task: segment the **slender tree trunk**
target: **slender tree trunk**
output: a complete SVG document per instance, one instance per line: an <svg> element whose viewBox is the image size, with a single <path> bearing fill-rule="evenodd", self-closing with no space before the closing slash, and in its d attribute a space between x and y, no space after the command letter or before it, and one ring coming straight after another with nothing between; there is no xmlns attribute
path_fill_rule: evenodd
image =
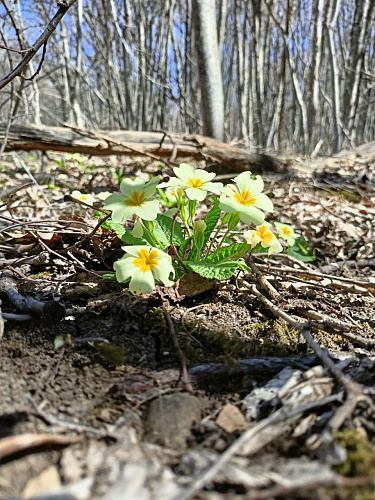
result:
<svg viewBox="0 0 375 500"><path fill-rule="evenodd" d="M221 70L221 64L217 40L216 11L216 4L215 0L193 0L193 14L195 22L196 36L196 46L202 101L203 131L205 135L216 139L222 141L224 140L224 109L223 86Z"/></svg>
<svg viewBox="0 0 375 500"><path fill-rule="evenodd" d="M331 0L328 10L327 19L327 24L329 47L331 70L332 74L331 78L332 84L333 118L334 140L333 152L336 153L340 151L342 147L341 111L340 110L340 93L339 72L337 60L334 36L334 31L340 7L341 0Z"/></svg>

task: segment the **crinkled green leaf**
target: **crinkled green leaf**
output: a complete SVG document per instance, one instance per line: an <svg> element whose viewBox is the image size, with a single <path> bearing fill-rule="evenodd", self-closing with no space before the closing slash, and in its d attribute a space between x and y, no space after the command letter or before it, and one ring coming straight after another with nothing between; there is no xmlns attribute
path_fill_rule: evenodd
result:
<svg viewBox="0 0 375 500"><path fill-rule="evenodd" d="M200 262L186 262L185 264L193 271L197 273L206 278L210 279L225 280L230 278L234 274L237 269L243 269L247 271L251 269L243 263L239 261L231 261L223 262L219 264L215 264L202 261Z"/></svg>
<svg viewBox="0 0 375 500"><path fill-rule="evenodd" d="M209 254L206 258L206 262L217 263L218 263L235 255L240 249L243 245L243 243L235 243L237 244L228 245L230 246L221 247L217 252Z"/></svg>
<svg viewBox="0 0 375 500"><path fill-rule="evenodd" d="M172 218L164 215L159 215L156 220L157 223L160 230L164 233L169 245L171 233L172 228L173 220ZM185 240L181 224L177 221L175 221L173 233L173 243L176 245L181 245Z"/></svg>
<svg viewBox="0 0 375 500"><path fill-rule="evenodd" d="M210 211L207 214L204 220L206 224L206 228L204 234L204 243L203 248L204 248L208 241L210 236L214 230L220 218L221 212L221 208L220 210L219 205L220 201L219 198L215 198L214 204Z"/></svg>
<svg viewBox="0 0 375 500"><path fill-rule="evenodd" d="M170 242L168 237L165 234L162 229L159 226L154 229L153 233L162 245L164 248L168 246L169 246Z"/></svg>
<svg viewBox="0 0 375 500"><path fill-rule="evenodd" d="M125 227L122 224L115 222L111 219L107 219L102 225L103 228L113 230L121 240L126 231Z"/></svg>

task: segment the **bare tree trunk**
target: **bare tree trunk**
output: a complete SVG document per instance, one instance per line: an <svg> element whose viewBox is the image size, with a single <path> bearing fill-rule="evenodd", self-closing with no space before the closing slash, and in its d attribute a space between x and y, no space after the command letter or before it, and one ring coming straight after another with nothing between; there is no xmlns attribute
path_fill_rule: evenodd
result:
<svg viewBox="0 0 375 500"><path fill-rule="evenodd" d="M331 0L328 10L327 17L327 25L330 56L330 60L332 75L332 89L333 111L334 144L333 151L335 153L341 150L342 144L341 114L340 107L340 95L339 74L334 37L334 30L340 7L341 0Z"/></svg>
<svg viewBox="0 0 375 500"><path fill-rule="evenodd" d="M41 124L40 96L39 89L36 81L33 78L32 83L33 90L34 92L32 101L34 109L33 120L36 125ZM25 34L25 29L23 24L23 20L21 8L20 0L16 0L17 12L17 19L20 30L19 35L22 41L24 49L30 45L26 43ZM31 78L33 76L36 70L35 65L31 59L28 66Z"/></svg>
<svg viewBox="0 0 375 500"><path fill-rule="evenodd" d="M74 88L72 100L72 104L74 112L75 118L75 122L78 127L84 127L84 119L83 119L80 101L81 101L81 82L80 75L82 71L83 53L82 42L83 44L82 35L83 5L82 0L77 0L76 7L77 11L76 26L76 72L77 72L74 83Z"/></svg>
<svg viewBox="0 0 375 500"><path fill-rule="evenodd" d="M225 32L226 22L227 18L227 14L228 0L220 0L219 10L218 35L218 47L219 53L221 56L224 42Z"/></svg>
<svg viewBox="0 0 375 500"><path fill-rule="evenodd" d="M198 58L199 71L202 101L203 130L205 135L209 136L221 141L224 141L224 108L223 87L221 69L221 64L217 40L216 13L216 4L215 0L193 0L193 13L197 38L196 43L196 47Z"/></svg>
<svg viewBox="0 0 375 500"><path fill-rule="evenodd" d="M241 137L245 140L245 145L249 146L249 136L247 126L247 118L245 82L245 66L243 50L245 45L243 40L241 22L241 18L243 14L242 9L242 0L237 0L236 4L235 19L235 35L238 69L237 79L238 83L237 89L239 106L239 120Z"/></svg>
<svg viewBox="0 0 375 500"><path fill-rule="evenodd" d="M362 76L362 70L364 57L365 41L365 35L368 24L368 21L371 13L370 4L370 0L365 0L361 2L362 14L362 25L360 31L359 38L357 42L357 56L354 69L354 78L350 101L350 105L348 129L352 141L355 141L356 132L354 128L354 124L358 105L359 89Z"/></svg>

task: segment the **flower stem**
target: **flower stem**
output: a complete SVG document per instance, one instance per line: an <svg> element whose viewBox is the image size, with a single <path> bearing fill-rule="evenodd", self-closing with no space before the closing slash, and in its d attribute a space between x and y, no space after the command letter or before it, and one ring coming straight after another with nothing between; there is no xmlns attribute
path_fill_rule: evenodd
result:
<svg viewBox="0 0 375 500"><path fill-rule="evenodd" d="M193 235L193 234L188 222L188 217L187 217L185 201L183 200L182 200L180 205L181 217L185 226L189 236L192 237Z"/></svg>
<svg viewBox="0 0 375 500"><path fill-rule="evenodd" d="M224 225L224 222L222 221L215 233L211 239L211 241L208 249L206 253L206 256L209 255L213 245L220 231Z"/></svg>
<svg viewBox="0 0 375 500"><path fill-rule="evenodd" d="M230 228L228 228L222 238L215 250L212 254L213 255L217 254L218 251L221 247L230 231Z"/></svg>

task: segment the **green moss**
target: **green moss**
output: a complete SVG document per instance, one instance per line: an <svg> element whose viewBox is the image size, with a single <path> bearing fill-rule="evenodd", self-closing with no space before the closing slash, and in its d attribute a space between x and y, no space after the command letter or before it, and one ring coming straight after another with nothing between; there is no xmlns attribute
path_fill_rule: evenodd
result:
<svg viewBox="0 0 375 500"><path fill-rule="evenodd" d="M375 477L375 446L374 442L370 442L353 430L347 429L340 431L336 431L334 435L338 443L347 450L347 458L345 462L339 465L334 468L336 472L347 477ZM353 489L341 488L337 490L334 498L338 498L341 500L375 500L375 492L373 486L364 486Z"/></svg>
<svg viewBox="0 0 375 500"><path fill-rule="evenodd" d="M254 356L285 356L295 352L298 341L298 331L291 327L282 320L272 320L240 326L228 327L224 329L212 327L203 319L198 318L179 321L174 320L175 331L181 349L192 364L219 360L230 365L242 358ZM146 325L149 333L158 338L160 350L174 352L173 343L164 315L162 308L154 308L148 314Z"/></svg>
<svg viewBox="0 0 375 500"><path fill-rule="evenodd" d="M336 471L345 476L351 477L364 476L375 476L375 443L367 441L367 440L353 430L345 429L346 430L336 432L335 437L339 444L347 450L347 458L345 462L337 467Z"/></svg>

